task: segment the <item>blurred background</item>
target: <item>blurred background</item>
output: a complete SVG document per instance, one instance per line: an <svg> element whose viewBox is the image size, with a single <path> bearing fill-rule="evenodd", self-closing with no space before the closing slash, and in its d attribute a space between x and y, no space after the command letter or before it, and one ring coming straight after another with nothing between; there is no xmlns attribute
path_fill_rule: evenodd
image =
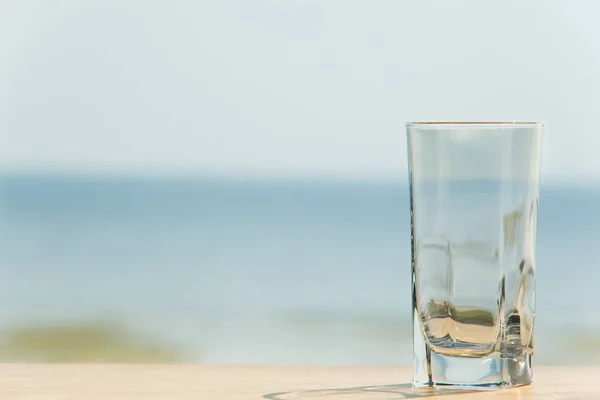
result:
<svg viewBox="0 0 600 400"><path fill-rule="evenodd" d="M597 266L600 216L600 137L595 117L600 113L599 1L420 1L278 0L230 1L4 0L0 4L0 360L50 362L174 362L276 364L409 364L411 359L409 212L404 122L411 120L541 120L546 122L537 252L536 364L600 364L600 270Z"/></svg>

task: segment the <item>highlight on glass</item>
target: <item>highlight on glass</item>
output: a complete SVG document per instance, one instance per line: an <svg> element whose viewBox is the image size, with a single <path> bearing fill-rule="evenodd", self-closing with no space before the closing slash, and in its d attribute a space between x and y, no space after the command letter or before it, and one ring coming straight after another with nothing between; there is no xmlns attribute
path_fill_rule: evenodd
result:
<svg viewBox="0 0 600 400"><path fill-rule="evenodd" d="M407 124L411 211L413 347L413 387L447 386L454 387L496 388L526 385L532 381L532 359L534 344L535 294L535 250L543 122L415 122Z"/></svg>

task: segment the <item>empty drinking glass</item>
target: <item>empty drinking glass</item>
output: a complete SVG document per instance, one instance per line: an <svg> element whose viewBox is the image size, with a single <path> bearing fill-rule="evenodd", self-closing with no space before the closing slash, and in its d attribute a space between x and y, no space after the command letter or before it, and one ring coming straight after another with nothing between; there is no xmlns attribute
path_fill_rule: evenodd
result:
<svg viewBox="0 0 600 400"><path fill-rule="evenodd" d="M414 349L413 386L507 387L529 384L532 376L533 330L535 311L535 251L542 124L537 122L419 122L407 124L409 166L410 176Z"/></svg>

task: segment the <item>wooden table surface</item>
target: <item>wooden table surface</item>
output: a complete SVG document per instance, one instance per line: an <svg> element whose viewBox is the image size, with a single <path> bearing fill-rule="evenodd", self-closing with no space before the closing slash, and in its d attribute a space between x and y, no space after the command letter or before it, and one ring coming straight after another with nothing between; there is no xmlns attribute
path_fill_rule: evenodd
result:
<svg viewBox="0 0 600 400"><path fill-rule="evenodd" d="M526 387L493 391L462 392L457 390L431 391L426 390L414 391L410 387L410 369L405 367L281 367L241 366L149 365L70 365L0 364L0 399L21 399L25 400L66 399L82 400L89 399L117 400L126 399L170 400L187 399L214 400L276 399L349 400L355 399L385 400L426 397L452 399L582 399L600 399L600 367L539 367L534 369L534 383Z"/></svg>

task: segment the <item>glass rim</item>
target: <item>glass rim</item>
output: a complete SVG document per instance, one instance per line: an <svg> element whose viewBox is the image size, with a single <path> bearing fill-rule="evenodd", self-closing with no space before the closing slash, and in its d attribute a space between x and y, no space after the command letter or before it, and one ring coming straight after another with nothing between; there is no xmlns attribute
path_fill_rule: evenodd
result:
<svg viewBox="0 0 600 400"><path fill-rule="evenodd" d="M413 121L405 123L407 127L436 128L455 128L463 126L469 126L471 127L475 126L486 127L543 127L545 122L539 121Z"/></svg>

